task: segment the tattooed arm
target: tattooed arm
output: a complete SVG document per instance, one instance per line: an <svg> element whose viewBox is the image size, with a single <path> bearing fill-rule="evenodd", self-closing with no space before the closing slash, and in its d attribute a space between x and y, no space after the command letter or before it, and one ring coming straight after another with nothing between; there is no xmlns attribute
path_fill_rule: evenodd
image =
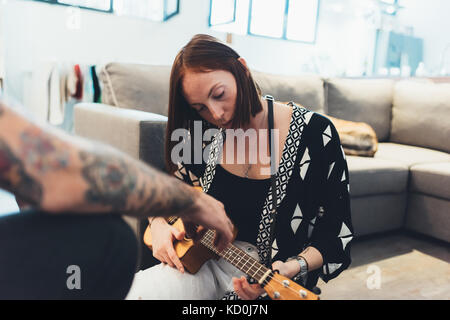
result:
<svg viewBox="0 0 450 320"><path fill-rule="evenodd" d="M195 222L219 231L220 248L232 239L231 223L225 213L223 205L208 195L196 191L177 179L165 174L110 147L73 136L45 124L39 124L12 109L0 99L0 188L8 190L27 203L51 213L70 212L113 212L141 217L178 215L189 221Z"/></svg>

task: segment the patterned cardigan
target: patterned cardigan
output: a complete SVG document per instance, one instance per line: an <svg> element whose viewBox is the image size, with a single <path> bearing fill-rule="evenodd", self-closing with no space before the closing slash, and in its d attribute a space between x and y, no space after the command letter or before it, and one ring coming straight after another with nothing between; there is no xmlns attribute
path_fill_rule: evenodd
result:
<svg viewBox="0 0 450 320"><path fill-rule="evenodd" d="M269 213L272 208L271 186L268 191L261 214L256 242L260 260L265 262L268 255L272 256L273 261L278 260L284 261L289 257L297 255L310 245L316 248L322 255L324 263L322 267L308 273L307 282L302 284L307 288L312 289L320 277L326 282L336 277L351 264L350 243L353 237L349 190L349 177L346 159L338 134L332 122L326 117L290 102L289 104L293 109L289 130L276 176L277 214L274 239L271 244L269 238ZM223 129L219 131L205 148L209 148L209 156L207 162L200 165L179 164L175 175L190 185L200 185L206 194L214 178L216 166L225 134Z"/></svg>

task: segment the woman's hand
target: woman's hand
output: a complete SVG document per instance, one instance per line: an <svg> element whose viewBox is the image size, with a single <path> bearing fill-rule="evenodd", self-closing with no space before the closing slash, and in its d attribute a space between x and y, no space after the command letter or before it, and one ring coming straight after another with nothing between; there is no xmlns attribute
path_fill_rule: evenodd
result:
<svg viewBox="0 0 450 320"><path fill-rule="evenodd" d="M233 282L234 290L242 300L254 300L258 298L262 294L266 291L258 284L249 284L245 277L243 276L240 278L233 278ZM272 270L278 270L280 274L285 276L291 278L299 272L298 262L294 261L284 262L278 260L272 263Z"/></svg>
<svg viewBox="0 0 450 320"><path fill-rule="evenodd" d="M166 263L173 268L177 268L180 272L184 273L184 268L175 251L173 243L176 240L182 240L185 235L185 231L180 231L176 228L168 224L164 218L156 218L152 221L150 229L152 238L152 248L153 256L157 259L163 263Z"/></svg>
<svg viewBox="0 0 450 320"><path fill-rule="evenodd" d="M234 278L233 276L233 282L234 290L242 300L254 300L259 297L259 296L265 292L263 288L257 283L258 284L249 284L245 277L243 276L240 278Z"/></svg>

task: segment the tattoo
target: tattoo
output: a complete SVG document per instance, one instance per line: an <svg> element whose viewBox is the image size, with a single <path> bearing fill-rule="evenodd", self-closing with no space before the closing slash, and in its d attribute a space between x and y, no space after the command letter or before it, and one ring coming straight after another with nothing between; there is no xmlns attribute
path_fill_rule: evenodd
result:
<svg viewBox="0 0 450 320"><path fill-rule="evenodd" d="M63 169L67 167L69 162L69 151L56 147L54 142L48 134L43 134L42 130L34 128L31 128L21 133L20 138L22 142L20 153L20 157L26 161L26 163L39 173L42 174L55 170Z"/></svg>
<svg viewBox="0 0 450 320"><path fill-rule="evenodd" d="M93 204L100 204L108 206L122 213L137 216L169 216L190 208L194 202L192 194L182 183L159 172L155 169L115 155L109 155L105 151L102 155L85 152L80 152L80 158L83 164L82 175L89 187L85 194L86 201Z"/></svg>
<svg viewBox="0 0 450 320"><path fill-rule="evenodd" d="M10 148L4 141L0 139L0 186L10 191L29 203L35 205L41 205L43 193L41 184L36 181L26 173L24 165L20 159L16 157Z"/></svg>
<svg viewBox="0 0 450 320"><path fill-rule="evenodd" d="M79 156L83 163L82 175L89 185L89 188L85 195L87 200L91 203L110 205L115 208L126 208L127 200L130 194L136 188L136 174L127 168L126 164L121 159L107 159L104 157L92 155L82 151Z"/></svg>

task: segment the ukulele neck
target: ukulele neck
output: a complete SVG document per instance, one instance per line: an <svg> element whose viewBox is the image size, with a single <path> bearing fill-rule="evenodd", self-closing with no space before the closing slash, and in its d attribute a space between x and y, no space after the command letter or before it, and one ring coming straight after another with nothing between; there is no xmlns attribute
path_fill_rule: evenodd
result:
<svg viewBox="0 0 450 320"><path fill-rule="evenodd" d="M262 285L265 285L266 283L271 277L273 275L271 270L258 262L258 261L249 255L239 248L231 244L227 248L220 252L216 248L213 243L215 235L215 231L209 229L205 234L200 241L202 244L215 253L237 268L257 281Z"/></svg>

